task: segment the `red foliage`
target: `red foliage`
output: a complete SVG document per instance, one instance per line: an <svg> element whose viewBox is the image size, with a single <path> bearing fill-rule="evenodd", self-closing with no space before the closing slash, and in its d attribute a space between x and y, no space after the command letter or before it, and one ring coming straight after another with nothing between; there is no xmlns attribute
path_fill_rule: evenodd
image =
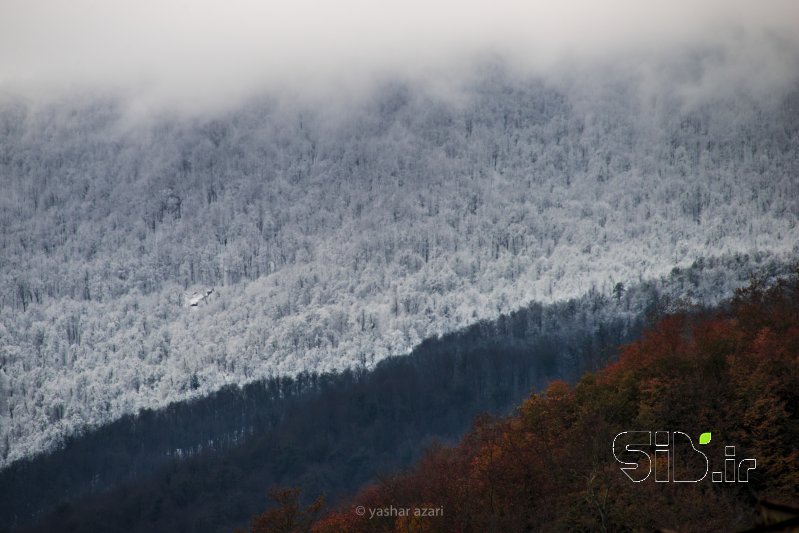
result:
<svg viewBox="0 0 799 533"><path fill-rule="evenodd" d="M755 513L752 495L799 503L799 349L799 283L795 278L766 289L761 283L739 293L728 311L700 317L681 314L664 318L638 341L622 348L619 360L595 375L586 375L574 388L561 381L552 382L543 394L534 394L508 419L479 418L458 446L433 448L409 471L362 490L351 503L314 524L315 532L372 531L506 531L574 529L598 531L674 528L687 531L732 530L751 525ZM621 472L610 451L613 436L622 430L653 430L668 429L684 431L696 437L703 431L713 431L713 440L705 447L709 457L723 458L723 444L736 444L739 457L757 457L757 471L746 486L725 484L631 483ZM441 507L442 516L370 518L368 509ZM364 516L357 515L358 505L367 510Z"/></svg>

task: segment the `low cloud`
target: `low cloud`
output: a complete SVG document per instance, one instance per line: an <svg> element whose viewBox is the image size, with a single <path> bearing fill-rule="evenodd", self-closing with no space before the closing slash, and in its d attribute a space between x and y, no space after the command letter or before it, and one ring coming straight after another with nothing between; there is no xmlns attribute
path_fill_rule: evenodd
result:
<svg viewBox="0 0 799 533"><path fill-rule="evenodd" d="M687 80L686 91L712 91L734 83L779 84L794 75L796 54L795 21L799 19L799 3L791 1L674 1L658 3L622 0L594 3L579 1L546 2L450 0L433 3L421 0L260 1L250 0L146 0L101 3L95 0L4 0L0 6L0 90L7 94L33 96L88 90L124 91L138 95L145 106L156 102L200 108L228 104L259 91L281 91L312 96L358 92L377 80L396 76L427 79L452 78L481 58L501 57L521 69L551 73L570 65L614 63L621 60L639 64L689 50L707 50L710 65L723 75Z"/></svg>

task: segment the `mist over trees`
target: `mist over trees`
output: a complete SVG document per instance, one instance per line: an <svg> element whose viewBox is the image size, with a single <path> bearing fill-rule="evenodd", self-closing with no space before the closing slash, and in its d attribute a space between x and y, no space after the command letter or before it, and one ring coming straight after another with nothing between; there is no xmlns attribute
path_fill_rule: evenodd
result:
<svg viewBox="0 0 799 533"><path fill-rule="evenodd" d="M637 80L609 74L586 83L578 77L557 81L515 77L496 64L482 70L456 94L443 95L403 82L385 84L359 104L336 111L263 98L213 117L165 116L139 123L128 121L123 101L112 97L72 99L41 105L6 99L0 106L0 398L0 465L57 445L68 435L136 411L272 375L372 366L388 356L406 354L425 339L518 309L533 300L548 302L588 293L622 297L618 289L703 258L758 252L779 257L795 254L799 235L799 92L782 90L760 99L743 93L690 100L673 87L644 90ZM695 292L696 301L711 303L738 285L736 275L712 290ZM186 306L189 296L213 288L215 292L195 307Z"/></svg>

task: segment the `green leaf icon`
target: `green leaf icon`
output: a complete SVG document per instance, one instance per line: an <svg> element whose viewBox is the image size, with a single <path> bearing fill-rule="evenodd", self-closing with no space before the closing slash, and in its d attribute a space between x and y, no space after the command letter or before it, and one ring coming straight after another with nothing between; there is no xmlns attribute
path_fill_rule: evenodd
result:
<svg viewBox="0 0 799 533"><path fill-rule="evenodd" d="M699 440L699 444L702 445L708 444L711 440L711 433L709 432L705 432L700 435Z"/></svg>

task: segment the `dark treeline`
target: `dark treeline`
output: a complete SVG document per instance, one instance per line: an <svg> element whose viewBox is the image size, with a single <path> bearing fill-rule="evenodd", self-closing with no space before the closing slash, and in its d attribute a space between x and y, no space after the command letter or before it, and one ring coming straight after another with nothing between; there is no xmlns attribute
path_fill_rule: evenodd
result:
<svg viewBox="0 0 799 533"><path fill-rule="evenodd" d="M458 445L433 447L412 467L364 487L356 497L325 512L322 504L299 507L296 489L274 490L270 495L279 504L252 520L249 532L378 533L401 532L449 533L520 532L615 532L796 531L799 498L799 368L799 271L769 286L757 281L720 308L704 312L670 314L643 332L640 339L622 347L618 359L597 372L586 373L573 387L559 380L524 400L511 417L480 417ZM615 441L627 431L657 431L667 428L673 431L668 456L659 455L657 440ZM426 508L441 511L428 515L357 512L358 507L369 510ZM712 481L711 471L725 472L723 483ZM638 468L622 473L622 462L638 464ZM702 443L699 435L712 429L712 438Z"/></svg>
<svg viewBox="0 0 799 533"><path fill-rule="evenodd" d="M422 343L410 356L382 360L373 370L358 369L332 374L272 378L241 387L227 387L208 397L129 417L69 441L55 453L17 463L0 473L0 522L10 529L29 527L38 521L37 530L80 531L190 531L229 530L263 507L268 488L276 483L308 486L333 498L350 493L380 473L395 470L417 458L431 439L455 439L466 431L474 416L482 412L505 413L532 390L557 377L571 379L613 356L616 346L635 337L643 325L643 314L623 311L629 305L639 309L641 300L648 300L651 313L665 303L654 285L619 292L611 299L597 293L548 307L536 304L491 322L481 322L462 331Z"/></svg>

